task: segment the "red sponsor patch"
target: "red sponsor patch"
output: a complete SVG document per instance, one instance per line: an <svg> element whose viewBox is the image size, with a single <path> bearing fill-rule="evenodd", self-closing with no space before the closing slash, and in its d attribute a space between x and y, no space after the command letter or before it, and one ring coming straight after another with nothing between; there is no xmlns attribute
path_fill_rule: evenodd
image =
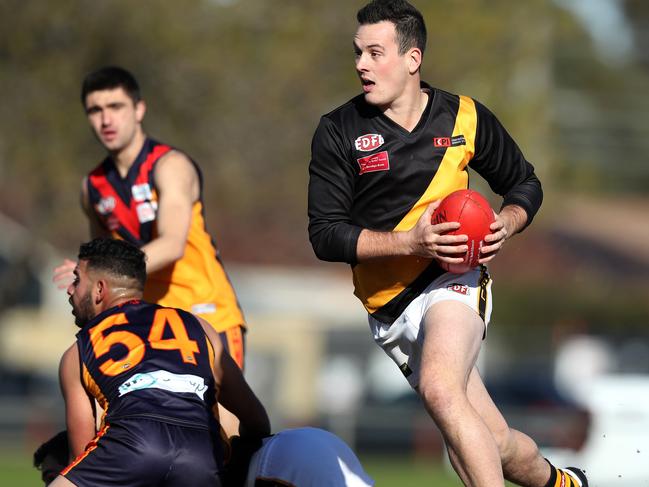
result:
<svg viewBox="0 0 649 487"><path fill-rule="evenodd" d="M466 145L466 140L463 134L450 137L434 137L433 140L434 147L441 148L445 148Z"/></svg>
<svg viewBox="0 0 649 487"><path fill-rule="evenodd" d="M366 134L357 138L354 143L357 150L365 152L374 150L380 147L384 143L384 139L382 135L376 134Z"/></svg>
<svg viewBox="0 0 649 487"><path fill-rule="evenodd" d="M463 295L468 295L469 291L468 286L455 283L447 285L447 289L450 291L456 292Z"/></svg>
<svg viewBox="0 0 649 487"><path fill-rule="evenodd" d="M357 159L357 161L360 167L360 171L359 174L369 173L367 172L385 171L389 170L389 159L387 151L383 151L372 155Z"/></svg>

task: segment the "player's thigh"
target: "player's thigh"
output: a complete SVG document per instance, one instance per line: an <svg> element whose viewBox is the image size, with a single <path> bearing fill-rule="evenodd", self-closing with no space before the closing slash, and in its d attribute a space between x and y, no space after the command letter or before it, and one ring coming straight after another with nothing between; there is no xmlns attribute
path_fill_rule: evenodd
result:
<svg viewBox="0 0 649 487"><path fill-rule="evenodd" d="M446 386L456 386L465 388L471 371L477 359L481 344L485 326L481 317L471 308L462 302L447 300L437 302L429 307L424 318L423 331L424 335L423 340L421 364L421 383L429 381L440 382Z"/></svg>
<svg viewBox="0 0 649 487"><path fill-rule="evenodd" d="M75 487L75 485L63 476L62 475L58 475L49 485L51 487Z"/></svg>

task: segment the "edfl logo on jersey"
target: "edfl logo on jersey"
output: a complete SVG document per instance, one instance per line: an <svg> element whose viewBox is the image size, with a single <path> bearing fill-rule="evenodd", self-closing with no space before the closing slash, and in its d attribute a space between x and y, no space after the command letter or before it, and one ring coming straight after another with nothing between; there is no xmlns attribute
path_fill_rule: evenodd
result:
<svg viewBox="0 0 649 487"><path fill-rule="evenodd" d="M384 143L384 139L382 135L378 134L365 134L355 139L354 143L355 147L358 151L366 152L374 150L380 147Z"/></svg>

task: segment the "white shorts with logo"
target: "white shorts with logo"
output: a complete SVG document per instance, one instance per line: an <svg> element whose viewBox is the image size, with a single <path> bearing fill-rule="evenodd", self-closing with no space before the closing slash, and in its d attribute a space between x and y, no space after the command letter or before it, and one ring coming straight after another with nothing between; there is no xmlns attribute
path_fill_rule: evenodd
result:
<svg viewBox="0 0 649 487"><path fill-rule="evenodd" d="M371 316L368 317L370 328L375 341L398 366L412 387L416 390L419 382L421 354L423 343L423 320L429 308L439 302L449 300L464 303L480 315L485 324L485 332L490 319L492 309L491 288L491 280L485 266L479 266L463 274L444 273L436 279L418 296L409 304L401 315L391 324L382 323Z"/></svg>

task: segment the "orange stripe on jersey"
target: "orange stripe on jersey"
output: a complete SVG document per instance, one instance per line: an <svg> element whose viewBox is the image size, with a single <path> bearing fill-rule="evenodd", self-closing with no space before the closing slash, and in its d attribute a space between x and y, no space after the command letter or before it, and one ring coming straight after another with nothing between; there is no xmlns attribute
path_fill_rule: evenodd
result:
<svg viewBox="0 0 649 487"><path fill-rule="evenodd" d="M102 409L105 411L107 410L109 403L105 396L91 375L85 364L86 363L82 363L82 379L84 386L89 393L96 399ZM102 419L102 425L103 423L103 417Z"/></svg>
<svg viewBox="0 0 649 487"><path fill-rule="evenodd" d="M90 441L83 452L73 460L71 464L66 467L60 474L64 476L90 454L93 450L97 448L97 444L100 438L103 437L110 427L109 425L105 425L97 434L94 439Z"/></svg>

